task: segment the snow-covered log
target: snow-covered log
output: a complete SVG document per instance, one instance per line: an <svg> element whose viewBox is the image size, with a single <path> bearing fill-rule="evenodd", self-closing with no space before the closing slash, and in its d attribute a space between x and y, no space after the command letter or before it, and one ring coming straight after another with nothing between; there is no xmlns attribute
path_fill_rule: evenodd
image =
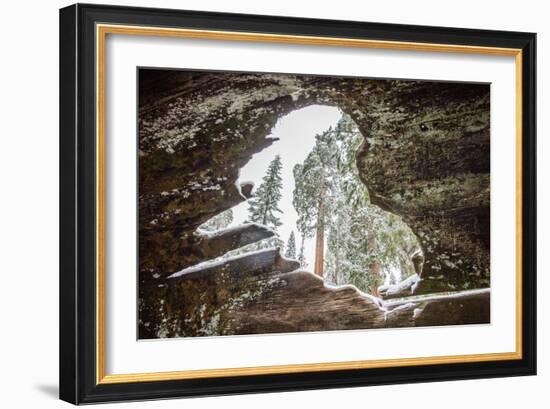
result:
<svg viewBox="0 0 550 409"><path fill-rule="evenodd" d="M392 298L403 297L409 295L413 295L417 285L420 280L419 276L416 274L414 274L397 284L389 285L383 285L378 288L378 294L382 297L386 299Z"/></svg>
<svg viewBox="0 0 550 409"><path fill-rule="evenodd" d="M386 326L391 327L427 326L472 324L482 324L490 322L490 289L480 289L476 290L462 291L450 294L416 297L384 302L384 306L387 310L385 315Z"/></svg>
<svg viewBox="0 0 550 409"><path fill-rule="evenodd" d="M201 279L210 275L223 274L229 274L233 278L245 277L250 278L262 274L271 274L284 273L298 269L300 266L298 261L287 259L281 256L279 249L269 249L265 250L260 250L239 255L228 258L215 261L208 261L184 269L169 276L171 286L173 281L191 279L197 278Z"/></svg>
<svg viewBox="0 0 550 409"><path fill-rule="evenodd" d="M205 260L213 259L223 255L228 252L273 236L276 234L273 231L266 227L256 223L247 223L236 226L213 232L209 232L199 231L198 239L194 246L185 248L187 257L191 251L196 254L198 259Z"/></svg>
<svg viewBox="0 0 550 409"><path fill-rule="evenodd" d="M275 249L237 257L231 260L215 263L206 263L183 270L170 279L170 284L164 288L162 302L149 312L154 315L142 314L143 320L140 326L140 338L193 336L240 335L247 334L358 329L371 329L459 324L481 324L490 322L489 290L479 290L429 297L411 297L407 299L387 301L362 293L352 286L328 287L321 278L310 272L299 270L284 272L295 269L296 264L279 256Z"/></svg>
<svg viewBox="0 0 550 409"><path fill-rule="evenodd" d="M261 297L256 297L243 309L238 309L233 312L233 319L235 323L235 330L240 334L316 331L331 331L335 330L381 328L385 325L383 308L380 300L376 298L360 292L354 286L345 286L337 287L327 286L320 277L310 272L302 271L295 271L272 278L272 283L269 290L263 292Z"/></svg>

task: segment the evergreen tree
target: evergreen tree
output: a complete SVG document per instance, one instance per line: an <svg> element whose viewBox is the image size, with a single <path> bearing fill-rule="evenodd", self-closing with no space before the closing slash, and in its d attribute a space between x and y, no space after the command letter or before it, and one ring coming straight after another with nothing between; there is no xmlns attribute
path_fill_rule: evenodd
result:
<svg viewBox="0 0 550 409"><path fill-rule="evenodd" d="M281 191L282 187L282 179L281 175L282 165L280 156L278 154L271 162L260 185L249 200L248 213L249 211L248 221L258 223L272 229L276 234L275 236L247 246L240 250L239 253L253 251L265 248L277 247L282 249L284 244L277 234L277 229L282 223L277 213L283 214L278 206L282 195Z"/></svg>
<svg viewBox="0 0 550 409"><path fill-rule="evenodd" d="M414 267L411 260L412 256L419 248L416 238L410 229L399 217L385 211L370 203L367 187L360 181L356 163L356 155L363 138L351 118L344 116L336 127L334 138L341 148L337 162L338 180L338 190L342 193L335 198L335 210L331 215L331 220L327 222L328 237L327 262L325 267L336 284L344 282L353 284L363 291L377 294L377 288L385 282L395 283L414 273Z"/></svg>
<svg viewBox="0 0 550 409"><path fill-rule="evenodd" d="M280 156L278 154L270 164L259 188L255 191L253 196L249 201L249 221L259 223L265 226L275 229L282 224L279 217L276 216L276 213L282 213L278 206L281 197L282 181L281 173L282 165Z"/></svg>
<svg viewBox="0 0 550 409"><path fill-rule="evenodd" d="M336 167L339 148L334 138L334 130L331 128L316 137L316 143L312 151L306 158L303 164L297 164L293 170L295 182L293 204L299 216L297 223L300 233L310 238L314 233L316 238L314 273L323 277L324 263L324 242L326 217L333 209L332 205L337 178Z"/></svg>
<svg viewBox="0 0 550 409"><path fill-rule="evenodd" d="M363 137L350 117L344 115L335 127L317 136L315 146L304 162L294 168L295 187L293 203L299 217L297 223L302 238L316 236L316 257L314 272L335 284L351 283L366 292L375 293L381 284L396 283L414 273L414 267L411 260L412 256L419 248L416 238L407 225L398 217L382 210L370 202L367 188L360 179L356 164L356 156ZM325 234L327 238L326 256L323 251ZM318 263L322 263L321 270Z"/></svg>
<svg viewBox="0 0 550 409"><path fill-rule="evenodd" d="M290 259L295 259L296 257L296 245L294 231L292 231L289 237L286 248L285 257L289 258Z"/></svg>
<svg viewBox="0 0 550 409"><path fill-rule="evenodd" d="M232 209L229 209L213 217L206 222L200 226L200 229L211 232L223 229L227 227L232 223L233 219L233 213Z"/></svg>

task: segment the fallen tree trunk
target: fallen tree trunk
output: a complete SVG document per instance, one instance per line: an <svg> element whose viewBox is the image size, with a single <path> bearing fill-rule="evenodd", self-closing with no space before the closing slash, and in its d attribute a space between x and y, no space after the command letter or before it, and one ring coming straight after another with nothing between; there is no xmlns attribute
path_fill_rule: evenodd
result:
<svg viewBox="0 0 550 409"><path fill-rule="evenodd" d="M230 274L233 278L248 277L253 277L260 274L273 274L284 273L298 269L300 265L298 261L286 259L280 255L279 249L268 249L244 254L217 261L202 263L182 270L169 276L171 286L176 281L197 278L201 279L208 276L225 273Z"/></svg>
<svg viewBox="0 0 550 409"><path fill-rule="evenodd" d="M384 302L384 306L387 310L385 317L386 327L432 326L490 323L490 289L479 289L448 294L423 297L413 297L394 301Z"/></svg>
<svg viewBox="0 0 550 409"><path fill-rule="evenodd" d="M239 248L262 240L274 236L274 232L265 226L255 223L247 223L238 226L225 229L214 232L205 232L201 231L196 235L197 239L196 243L185 250L189 255L189 252L196 254L199 259L204 260L214 259Z"/></svg>
<svg viewBox="0 0 550 409"><path fill-rule="evenodd" d="M427 297L420 296L388 301L362 293L352 286L327 286L321 278L310 272L300 271L298 261L284 259L277 248L242 255L222 261L200 264L183 270L172 275L161 290L163 303L150 311L155 315L154 319L143 321L140 326L140 338L234 335L387 328L490 323L490 290L477 290Z"/></svg>
<svg viewBox="0 0 550 409"><path fill-rule="evenodd" d="M411 276L397 284L393 285L383 285L378 288L378 294L385 299L401 297L414 294L414 291L420 280L420 277L416 274L411 275Z"/></svg>

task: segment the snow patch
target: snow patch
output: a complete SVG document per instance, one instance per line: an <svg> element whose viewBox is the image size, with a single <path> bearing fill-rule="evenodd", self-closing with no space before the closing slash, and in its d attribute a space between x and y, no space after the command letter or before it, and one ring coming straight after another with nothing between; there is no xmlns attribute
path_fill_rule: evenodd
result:
<svg viewBox="0 0 550 409"><path fill-rule="evenodd" d="M420 315L423 310L422 308L415 308L413 311L413 319L415 319Z"/></svg>
<svg viewBox="0 0 550 409"><path fill-rule="evenodd" d="M417 304L411 302L407 302L409 303L399 305L395 308L390 310L389 309L385 311L384 318L385 322L387 320L388 316L394 313L394 312L415 307Z"/></svg>
<svg viewBox="0 0 550 409"><path fill-rule="evenodd" d="M435 295L420 295L404 298L383 301L384 305L389 308L394 305L398 305L406 301L413 302L426 302L435 300L460 298L465 296L472 295L490 294L491 290L490 288L485 288L481 289L477 289L461 291L454 292Z"/></svg>
<svg viewBox="0 0 550 409"><path fill-rule="evenodd" d="M333 285L328 283L321 277L313 273L308 271L304 271L312 276L316 279L321 281L325 289L332 291L337 292L351 289L355 291L358 295L371 301L380 308L383 309L383 300L370 294L364 292L360 290L354 285L350 284L340 285Z"/></svg>
<svg viewBox="0 0 550 409"><path fill-rule="evenodd" d="M213 231L208 231L204 230L199 226L197 232L200 236L200 238L205 239L211 239L243 230L246 227L250 226L254 226L261 230L265 230L271 232L275 234L274 230L261 224L254 222L245 222L247 223L237 225L222 229Z"/></svg>

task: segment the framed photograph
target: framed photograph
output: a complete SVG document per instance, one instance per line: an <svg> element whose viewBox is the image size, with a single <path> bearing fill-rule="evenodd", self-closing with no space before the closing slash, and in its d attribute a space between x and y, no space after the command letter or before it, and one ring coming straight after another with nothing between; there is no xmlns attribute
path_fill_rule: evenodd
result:
<svg viewBox="0 0 550 409"><path fill-rule="evenodd" d="M282 391L536 374L535 155L535 34L526 33L75 4L60 11L60 185L61 189L60 322L60 398L74 404L239 393Z"/></svg>

